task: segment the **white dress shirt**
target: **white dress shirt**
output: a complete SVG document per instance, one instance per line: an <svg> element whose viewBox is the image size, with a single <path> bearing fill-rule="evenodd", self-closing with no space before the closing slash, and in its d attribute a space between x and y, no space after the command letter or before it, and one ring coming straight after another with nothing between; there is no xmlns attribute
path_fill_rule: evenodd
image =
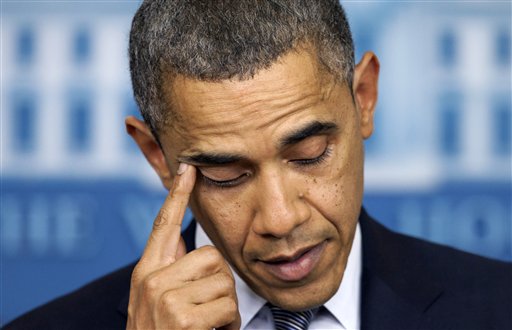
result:
<svg viewBox="0 0 512 330"><path fill-rule="evenodd" d="M347 266L340 286L337 292L326 302L313 319L308 330L327 329L347 329L351 330L360 328L360 290L362 263L362 245L360 227L357 223L354 241L349 256ZM239 311L241 315L241 329L245 330L258 329L273 329L273 320L271 312L265 305L267 301L253 292L251 288L233 271L234 276L239 307ZM212 245L211 241L198 223L195 237L196 247L208 245Z"/></svg>

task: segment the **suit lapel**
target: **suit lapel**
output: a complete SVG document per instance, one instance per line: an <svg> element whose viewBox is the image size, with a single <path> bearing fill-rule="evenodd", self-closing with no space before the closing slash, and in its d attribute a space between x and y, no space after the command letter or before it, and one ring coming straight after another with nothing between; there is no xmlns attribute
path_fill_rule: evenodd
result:
<svg viewBox="0 0 512 330"><path fill-rule="evenodd" d="M367 269L363 269L362 297L361 318L362 329L417 329L421 318L422 312L418 307L402 297L391 287L378 276Z"/></svg>
<svg viewBox="0 0 512 330"><path fill-rule="evenodd" d="M420 327L423 315L440 296L442 292L441 286L432 279L436 276L430 276L426 260L421 260L421 256L411 243L416 240L391 232L370 218L363 209L360 218L363 241L363 271L362 280L361 321L362 329L412 329Z"/></svg>
<svg viewBox="0 0 512 330"><path fill-rule="evenodd" d="M185 242L187 253L195 249L195 240L196 224L195 220L192 220L189 226L182 232L182 236ZM128 314L129 294L129 290L123 298L118 306L118 312L121 313L126 318Z"/></svg>

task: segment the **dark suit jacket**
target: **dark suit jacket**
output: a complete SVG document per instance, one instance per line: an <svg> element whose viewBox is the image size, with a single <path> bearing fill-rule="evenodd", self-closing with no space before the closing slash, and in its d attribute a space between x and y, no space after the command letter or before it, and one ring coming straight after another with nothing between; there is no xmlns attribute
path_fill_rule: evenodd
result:
<svg viewBox="0 0 512 330"><path fill-rule="evenodd" d="M361 324L363 329L512 329L512 265L480 257L392 232L370 218L363 209L360 218L363 242L363 255ZM126 267L95 281L72 293L38 308L7 325L5 329L125 329L131 273L135 264ZM188 250L194 249L195 222L183 234Z"/></svg>

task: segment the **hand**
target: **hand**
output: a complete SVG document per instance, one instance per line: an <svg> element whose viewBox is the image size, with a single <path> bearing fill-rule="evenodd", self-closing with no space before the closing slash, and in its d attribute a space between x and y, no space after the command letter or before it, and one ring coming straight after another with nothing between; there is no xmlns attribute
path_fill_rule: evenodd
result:
<svg viewBox="0 0 512 330"><path fill-rule="evenodd" d="M128 315L127 329L210 329L214 328L239 329L240 321L233 275L224 258L215 247L210 246L197 249L187 255L183 240L180 235L182 221L195 180L196 169L192 165L180 164L180 168L175 178L170 192L153 224L153 228L142 256L132 273Z"/></svg>

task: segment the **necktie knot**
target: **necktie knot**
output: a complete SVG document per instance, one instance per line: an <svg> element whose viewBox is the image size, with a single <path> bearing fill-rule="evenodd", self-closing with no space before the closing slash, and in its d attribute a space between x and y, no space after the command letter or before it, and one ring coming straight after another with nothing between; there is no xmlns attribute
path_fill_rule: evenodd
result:
<svg viewBox="0 0 512 330"><path fill-rule="evenodd" d="M311 321L315 314L317 309L308 310L299 312L294 312L288 311L272 305L268 304L273 316L275 328L277 330L307 330Z"/></svg>

